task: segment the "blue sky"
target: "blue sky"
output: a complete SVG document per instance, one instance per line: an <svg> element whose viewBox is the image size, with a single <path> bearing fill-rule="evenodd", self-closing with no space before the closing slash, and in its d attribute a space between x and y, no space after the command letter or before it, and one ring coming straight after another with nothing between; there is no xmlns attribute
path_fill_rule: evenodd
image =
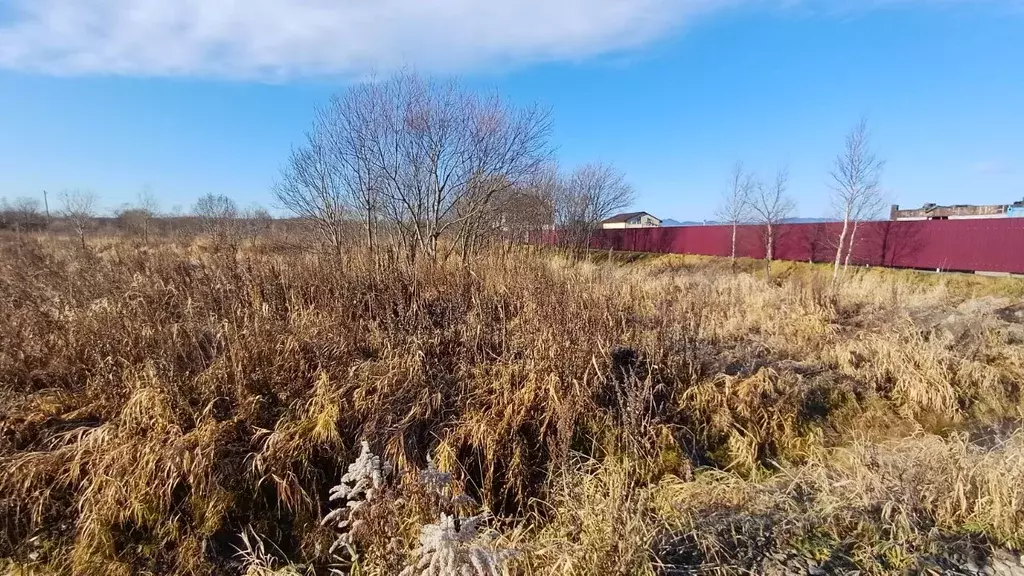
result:
<svg viewBox="0 0 1024 576"><path fill-rule="evenodd" d="M187 207L204 192L228 193L242 204L272 204L269 188L293 141L303 134L315 105L367 72L411 64L424 72L457 75L476 88L496 88L517 102L540 102L552 108L559 158L565 167L591 160L611 161L625 172L638 193L637 208L684 221L711 218L733 162L741 160L767 178L779 166L788 165L800 216L824 216L828 211L827 172L847 130L866 114L880 155L888 161L883 184L893 201L907 206L924 203L1003 203L1024 198L1024 3L1019 0L553 0L544 1L406 0L252 0L248 3L152 0L0 0L0 196L15 197L77 188L95 190L109 208L131 201L144 186L155 192L164 208Z"/></svg>

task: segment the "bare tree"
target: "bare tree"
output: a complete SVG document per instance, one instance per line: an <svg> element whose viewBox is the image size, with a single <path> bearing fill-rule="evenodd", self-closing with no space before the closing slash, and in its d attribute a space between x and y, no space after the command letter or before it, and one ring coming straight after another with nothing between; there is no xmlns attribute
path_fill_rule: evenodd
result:
<svg viewBox="0 0 1024 576"><path fill-rule="evenodd" d="M336 134L337 140L332 142L332 133L338 132L330 126L331 119L326 116L327 112L319 111L317 121L301 146L294 148L278 182L274 184L273 192L280 206L302 219L309 221L318 232L324 242L335 251L340 251L343 241L345 219L350 191L345 188L344 169L348 159L344 158L339 148L342 135Z"/></svg>
<svg viewBox="0 0 1024 576"><path fill-rule="evenodd" d="M513 245L529 242L532 236L546 229L551 229L553 224L553 205L539 193L541 191L531 185L505 193L495 198L494 207L483 221L487 223L488 229L493 231L505 241L506 253Z"/></svg>
<svg viewBox="0 0 1024 576"><path fill-rule="evenodd" d="M586 250L590 245L593 237L605 219L628 208L635 201L635 192L625 179L625 175L609 164L593 163L581 166L565 177L555 189L554 214L560 242L567 244L578 251Z"/></svg>
<svg viewBox="0 0 1024 576"><path fill-rule="evenodd" d="M770 184L758 182L754 185L751 196L750 207L754 222L762 226L764 232L766 273L770 276L775 244L779 227L791 214L795 207L794 201L787 196L787 192L789 176L787 169L783 168L777 172L774 182Z"/></svg>
<svg viewBox="0 0 1024 576"><path fill-rule="evenodd" d="M844 270L848 267L856 244L857 234L860 224L866 221L877 220L884 210L886 206L886 199L883 191L879 190L870 196L866 196L853 215L852 223L849 240L844 261Z"/></svg>
<svg viewBox="0 0 1024 576"><path fill-rule="evenodd" d="M550 115L537 107L516 107L496 96L482 97L453 82L437 82L409 73L399 73L384 81L373 81L355 86L335 97L327 107L319 111L317 122L304 148L306 156L294 157L275 193L282 205L297 214L330 222L341 221L345 208L355 209L364 221L368 243L373 245L377 219L385 221L414 259L419 252L432 259L447 257L455 247L468 244L480 230L479 220L491 207L496 196L518 188L543 166L549 155ZM452 241L440 252L439 239L449 235ZM305 172L314 177L298 178ZM298 164L312 168L295 169Z"/></svg>
<svg viewBox="0 0 1024 576"><path fill-rule="evenodd" d="M260 236L266 233L271 229L273 222L273 218L267 210L257 205L251 207L245 211L242 217L242 225L244 232L246 238L255 246Z"/></svg>
<svg viewBox="0 0 1024 576"><path fill-rule="evenodd" d="M751 197L754 187L754 180L753 175L747 172L741 162L737 162L732 169L729 181L729 187L724 194L717 215L718 219L729 224L731 228L731 250L730 254L731 262L735 266L737 241L737 234L738 226L749 219L751 210L750 205Z"/></svg>
<svg viewBox="0 0 1024 576"><path fill-rule="evenodd" d="M130 205L124 205L116 215L116 223L118 228L131 235L142 239L145 235L144 231L146 227L146 215L139 209Z"/></svg>
<svg viewBox="0 0 1024 576"><path fill-rule="evenodd" d="M317 118L318 129L323 133L332 152L338 180L351 211L358 214L363 226L367 247L373 252L377 243L377 228L381 215L382 175L374 152L377 147L372 140L388 134L378 125L384 118L382 111L387 102L378 82L366 84L354 87L346 92L332 97L327 107L318 111Z"/></svg>
<svg viewBox="0 0 1024 576"><path fill-rule="evenodd" d="M138 196L137 205L142 221L142 233L144 242L148 243L150 238L154 221L159 215L159 203L150 186L145 186Z"/></svg>
<svg viewBox="0 0 1024 576"><path fill-rule="evenodd" d="M5 225L13 228L19 234L24 231L38 230L46 227L46 221L39 200L31 197L17 197L9 203L5 200L0 205L0 213L2 213Z"/></svg>
<svg viewBox="0 0 1024 576"><path fill-rule="evenodd" d="M86 249L86 232L91 229L95 222L98 199L94 192L77 190L75 191L65 191L60 194L61 210L61 216L70 223L79 238L82 248Z"/></svg>
<svg viewBox="0 0 1024 576"><path fill-rule="evenodd" d="M202 231L208 235L216 248L226 247L236 252L241 237L238 208L235 202L227 196L210 193L198 199L192 208L193 213L199 220Z"/></svg>
<svg viewBox="0 0 1024 576"><path fill-rule="evenodd" d="M516 245L539 239L538 233L553 230L554 214L552 187L559 179L556 167L539 171L528 183L508 188L496 193L476 217L465 222L454 237L460 242L463 260L467 258L482 246L499 244L506 255Z"/></svg>
<svg viewBox="0 0 1024 576"><path fill-rule="evenodd" d="M848 266L855 244L857 230L860 220L875 217L882 208L883 200L880 188L880 179L884 164L870 148L870 137L866 118L862 118L846 137L844 151L836 157L831 173L834 208L844 221L838 242L834 264L833 281L837 281L845 250L845 265Z"/></svg>
<svg viewBox="0 0 1024 576"><path fill-rule="evenodd" d="M564 196L565 179L554 162L550 162L537 171L522 188L523 193L531 199L532 206L526 210L516 210L517 217L522 220L525 234L530 241L543 241L552 237L546 236L554 233L558 224L559 214L562 210L558 207Z"/></svg>
<svg viewBox="0 0 1024 576"><path fill-rule="evenodd" d="M137 202L134 206L129 206L122 210L117 216L118 225L130 233L142 239L148 245L154 219L158 217L159 205L157 198L147 186L139 194Z"/></svg>

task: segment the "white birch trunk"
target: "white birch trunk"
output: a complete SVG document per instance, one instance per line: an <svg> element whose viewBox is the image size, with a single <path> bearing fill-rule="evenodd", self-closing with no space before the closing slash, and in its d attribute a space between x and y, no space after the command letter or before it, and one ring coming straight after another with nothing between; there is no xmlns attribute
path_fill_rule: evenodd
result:
<svg viewBox="0 0 1024 576"><path fill-rule="evenodd" d="M843 226L838 245L834 265L833 282L837 282L841 263L843 256L843 250L848 229L849 223L849 210L847 210L844 216Z"/></svg>

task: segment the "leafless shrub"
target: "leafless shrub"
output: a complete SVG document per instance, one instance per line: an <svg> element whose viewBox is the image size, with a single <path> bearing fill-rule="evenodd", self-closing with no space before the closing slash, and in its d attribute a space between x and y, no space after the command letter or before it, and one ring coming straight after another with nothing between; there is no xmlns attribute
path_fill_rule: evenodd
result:
<svg viewBox="0 0 1024 576"><path fill-rule="evenodd" d="M359 84L333 98L328 106L321 109L305 144L295 150L274 192L282 206L299 216L313 220L332 246L340 246L341 225L348 212L357 213L364 224L367 244L374 247L378 224L383 221L414 260L418 252L430 259L445 259L458 246L471 245L480 232L479 220L494 206L495 197L519 188L539 170L548 157L549 114L538 107L516 107L496 95L479 96L455 82L443 82L422 78L412 73L398 73L387 80ZM453 241L442 247L440 238L451 235Z"/></svg>
<svg viewBox="0 0 1024 576"><path fill-rule="evenodd" d="M635 195L632 186L628 184L623 173L608 164L588 164L579 167L554 186L553 201L555 212L555 222L560 243L579 251L589 248L593 237L600 228L602 221L634 203Z"/></svg>
<svg viewBox="0 0 1024 576"><path fill-rule="evenodd" d="M118 226L139 239L145 244L149 244L155 221L159 216L159 204L157 199L150 189L146 188L140 193L136 204L121 210L117 217Z"/></svg>
<svg viewBox="0 0 1024 576"><path fill-rule="evenodd" d="M324 242L338 253L344 243L345 222L350 210L350 202L353 191L348 188L344 172L347 163L353 162L338 147L344 145L331 139L331 126L325 110L320 110L315 125L306 136L306 142L292 150L289 160L274 188L274 194L280 206L298 217L309 221L316 229Z"/></svg>
<svg viewBox="0 0 1024 576"><path fill-rule="evenodd" d="M259 206L253 206L243 212L241 219L241 225L244 236L252 245L256 245L260 238L270 232L273 226L273 217L267 210Z"/></svg>
<svg viewBox="0 0 1024 576"><path fill-rule="evenodd" d="M29 197L18 197L9 202L5 199L0 200L0 227L12 229L17 233L36 231L45 229L47 225L47 220L43 212L42 205L37 199Z"/></svg>
<svg viewBox="0 0 1024 576"><path fill-rule="evenodd" d="M86 236L89 230L94 227L98 208L98 198L95 193L88 191L77 190L62 192L59 197L62 206L61 213L62 217L70 223L79 239L82 249L86 248Z"/></svg>
<svg viewBox="0 0 1024 576"><path fill-rule="evenodd" d="M192 208L193 215L198 218L202 230L211 240L216 249L228 249L233 252L237 250L241 237L241 224L239 220L239 211L235 202L227 196L210 193L199 198Z"/></svg>

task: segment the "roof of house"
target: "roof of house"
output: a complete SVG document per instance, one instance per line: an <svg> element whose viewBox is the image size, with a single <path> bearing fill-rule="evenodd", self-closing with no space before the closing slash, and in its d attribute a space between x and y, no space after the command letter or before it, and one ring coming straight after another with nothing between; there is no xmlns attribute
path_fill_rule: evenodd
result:
<svg viewBox="0 0 1024 576"><path fill-rule="evenodd" d="M602 221L602 224L625 223L639 216L648 215L656 219L658 219L647 212L633 212L629 213L621 213Z"/></svg>

